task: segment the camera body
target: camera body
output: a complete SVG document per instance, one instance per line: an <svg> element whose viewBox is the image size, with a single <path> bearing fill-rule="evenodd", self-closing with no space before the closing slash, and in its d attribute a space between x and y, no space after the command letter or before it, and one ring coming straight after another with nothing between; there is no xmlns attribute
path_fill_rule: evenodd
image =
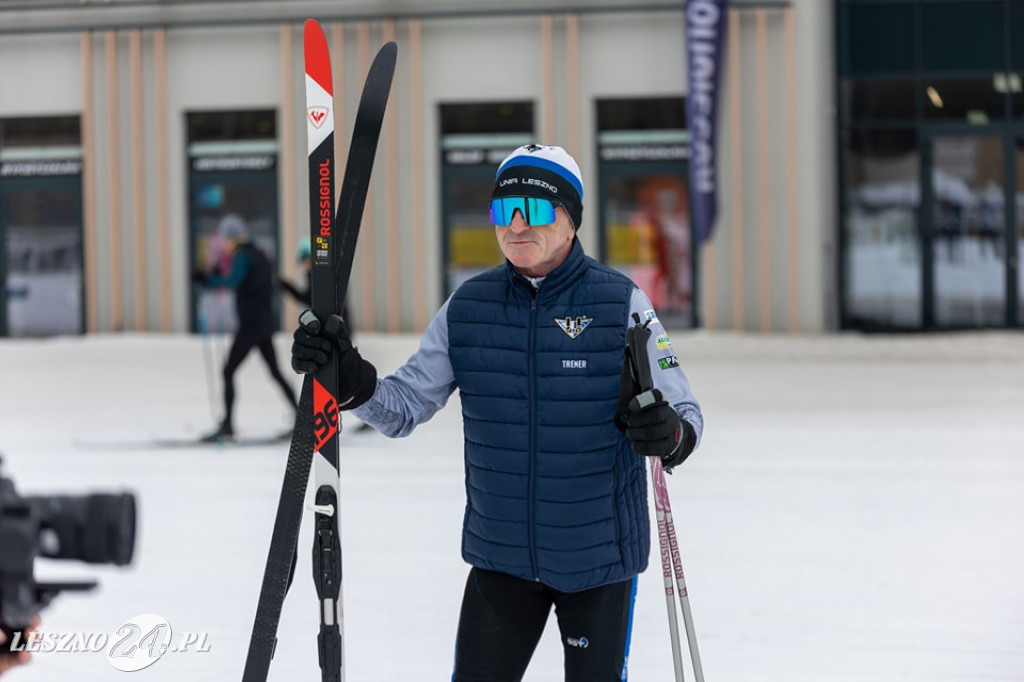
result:
<svg viewBox="0 0 1024 682"><path fill-rule="evenodd" d="M60 592L71 590L89 590L96 586L96 581L65 583L40 583L35 580L34 565L37 557L78 560L89 563L104 563L124 566L131 562L134 550L136 523L136 505L134 496L130 493L96 494L81 496L21 496L0 467L0 626L10 630L23 630L42 609Z"/></svg>

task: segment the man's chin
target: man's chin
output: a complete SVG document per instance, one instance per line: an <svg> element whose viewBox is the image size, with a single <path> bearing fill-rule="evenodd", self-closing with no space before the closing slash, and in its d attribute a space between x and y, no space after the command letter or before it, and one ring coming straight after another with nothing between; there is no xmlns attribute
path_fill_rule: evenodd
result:
<svg viewBox="0 0 1024 682"><path fill-rule="evenodd" d="M519 264L525 261L533 262L537 255L537 250L536 245L530 244L507 245L506 252L506 257L515 264Z"/></svg>

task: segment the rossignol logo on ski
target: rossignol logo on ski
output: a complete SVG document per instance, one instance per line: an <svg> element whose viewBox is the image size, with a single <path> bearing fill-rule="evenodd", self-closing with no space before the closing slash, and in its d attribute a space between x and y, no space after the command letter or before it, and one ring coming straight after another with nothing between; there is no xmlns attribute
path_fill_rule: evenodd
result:
<svg viewBox="0 0 1024 682"><path fill-rule="evenodd" d="M328 107L323 106L314 106L309 108L307 114L311 124L316 129L320 129L326 120L329 113Z"/></svg>
<svg viewBox="0 0 1024 682"><path fill-rule="evenodd" d="M332 233L334 218L334 209L332 191L332 164L330 158L323 160L318 166L318 213L319 217L318 228L313 249L314 263L322 265L330 263L330 241Z"/></svg>
<svg viewBox="0 0 1024 682"><path fill-rule="evenodd" d="M319 452L324 444L338 432L339 416L338 406L334 396L314 378L313 394L314 400L314 434L315 440L314 449Z"/></svg>
<svg viewBox="0 0 1024 682"><path fill-rule="evenodd" d="M558 325L571 339L577 339L593 321L593 319L585 316L577 316L574 318L568 316L564 318L556 318L555 321Z"/></svg>

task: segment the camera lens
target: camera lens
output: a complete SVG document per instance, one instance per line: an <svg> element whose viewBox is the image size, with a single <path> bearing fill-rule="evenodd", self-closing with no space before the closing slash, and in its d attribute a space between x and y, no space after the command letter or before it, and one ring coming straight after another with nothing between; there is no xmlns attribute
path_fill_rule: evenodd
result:
<svg viewBox="0 0 1024 682"><path fill-rule="evenodd" d="M122 566L129 564L133 556L136 527L136 505L134 496L129 493L116 494L96 494L85 496L41 496L24 498L39 515L41 529L46 530L53 541L40 542L40 555L52 558L75 559L90 563L107 563Z"/></svg>

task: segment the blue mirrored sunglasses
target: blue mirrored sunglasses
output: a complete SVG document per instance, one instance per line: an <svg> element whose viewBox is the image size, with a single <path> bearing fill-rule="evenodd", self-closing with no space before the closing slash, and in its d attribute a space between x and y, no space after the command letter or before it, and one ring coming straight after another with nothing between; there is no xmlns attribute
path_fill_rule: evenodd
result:
<svg viewBox="0 0 1024 682"><path fill-rule="evenodd" d="M515 211L519 211L528 226L540 226L549 225L555 222L555 209L557 204L547 199L528 197L504 197L490 200L490 219L495 226L507 226L511 224Z"/></svg>

